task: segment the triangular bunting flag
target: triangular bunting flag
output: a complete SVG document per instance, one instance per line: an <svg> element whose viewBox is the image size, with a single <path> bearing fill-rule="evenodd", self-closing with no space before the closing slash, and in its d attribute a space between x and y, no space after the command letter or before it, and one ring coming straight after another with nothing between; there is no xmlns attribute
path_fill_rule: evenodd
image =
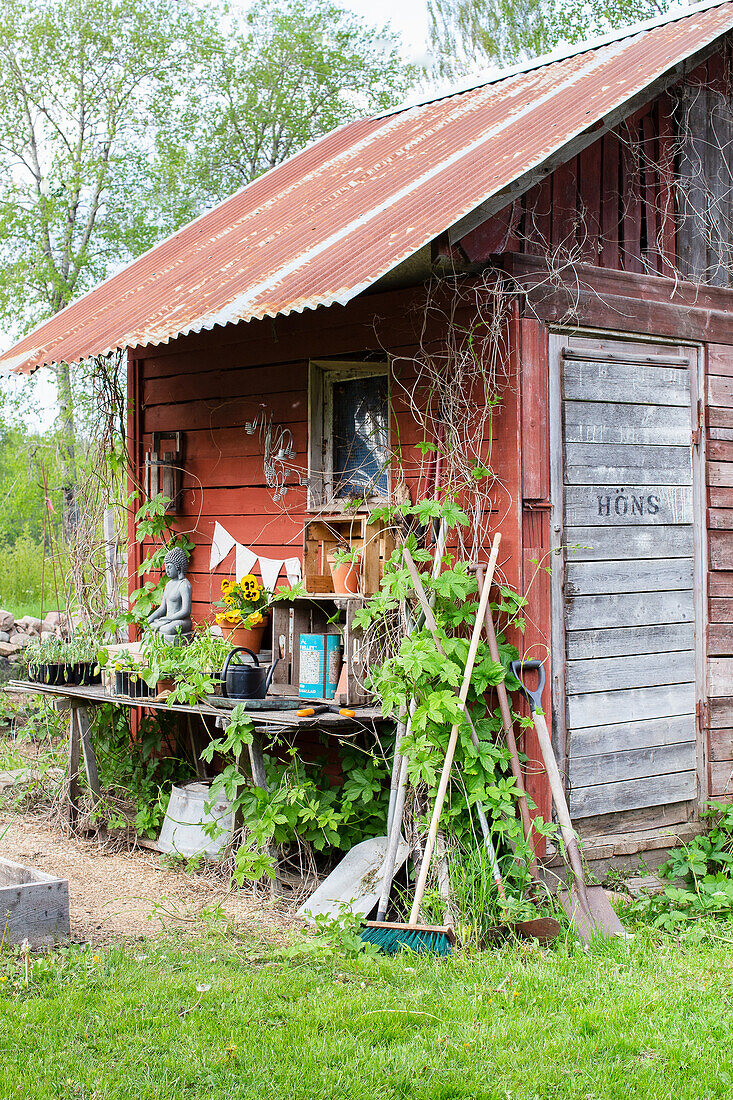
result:
<svg viewBox="0 0 733 1100"><path fill-rule="evenodd" d="M239 580L244 576L251 573L258 559L256 555L249 547L236 543L236 579Z"/></svg>
<svg viewBox="0 0 733 1100"><path fill-rule="evenodd" d="M217 520L216 520L212 542L210 560L210 571L216 568L227 555L235 545L235 540Z"/></svg>

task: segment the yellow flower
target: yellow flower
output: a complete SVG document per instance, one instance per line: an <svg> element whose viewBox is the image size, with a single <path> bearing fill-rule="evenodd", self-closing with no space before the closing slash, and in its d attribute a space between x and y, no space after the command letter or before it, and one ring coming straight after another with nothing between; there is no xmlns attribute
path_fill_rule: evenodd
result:
<svg viewBox="0 0 733 1100"><path fill-rule="evenodd" d="M222 625L226 621L226 617L224 613L216 613L216 624Z"/></svg>
<svg viewBox="0 0 733 1100"><path fill-rule="evenodd" d="M249 627L260 626L264 621L264 616L259 612L257 611L250 614L247 619L247 624Z"/></svg>
<svg viewBox="0 0 733 1100"><path fill-rule="evenodd" d="M258 599L261 591L259 583L253 574L247 574L241 578L239 584L243 594L248 601L252 601Z"/></svg>
<svg viewBox="0 0 733 1100"><path fill-rule="evenodd" d="M233 606L235 602L234 598L230 595L225 595L222 602L230 606Z"/></svg>
<svg viewBox="0 0 733 1100"><path fill-rule="evenodd" d="M235 610L231 610L226 613L225 617L227 622L235 624L241 622L241 615L239 611Z"/></svg>
<svg viewBox="0 0 733 1100"><path fill-rule="evenodd" d="M224 579L221 583L221 591L225 594L229 592L232 587L232 583L229 579Z"/></svg>

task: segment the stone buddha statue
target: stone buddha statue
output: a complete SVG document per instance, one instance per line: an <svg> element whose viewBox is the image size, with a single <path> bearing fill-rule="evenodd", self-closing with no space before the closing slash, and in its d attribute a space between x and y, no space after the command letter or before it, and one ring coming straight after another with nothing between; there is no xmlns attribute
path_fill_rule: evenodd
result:
<svg viewBox="0 0 733 1100"><path fill-rule="evenodd" d="M175 547L165 555L164 564L168 581L165 587L162 602L158 609L150 614L147 621L151 629L158 631L167 641L176 644L190 638L192 629L191 611L192 603L192 587L185 575L188 567L188 556L182 548Z"/></svg>

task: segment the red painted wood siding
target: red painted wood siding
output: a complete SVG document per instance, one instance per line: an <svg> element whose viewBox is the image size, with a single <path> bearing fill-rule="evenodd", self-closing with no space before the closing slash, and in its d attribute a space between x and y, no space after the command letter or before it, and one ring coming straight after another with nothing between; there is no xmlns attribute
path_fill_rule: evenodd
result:
<svg viewBox="0 0 733 1100"><path fill-rule="evenodd" d="M707 474L709 571L708 579L709 619L707 631L708 673L706 716L708 752L708 783L711 797L733 798L733 346L710 344L707 348L706 470Z"/></svg>
<svg viewBox="0 0 733 1100"><path fill-rule="evenodd" d="M560 261L566 260L637 273L672 275L676 266L675 204L672 188L672 148L674 139L669 95L664 95L626 121L616 132L606 135L559 168L520 199L466 235L459 243L467 259L474 264L504 251L541 256L550 248Z"/></svg>

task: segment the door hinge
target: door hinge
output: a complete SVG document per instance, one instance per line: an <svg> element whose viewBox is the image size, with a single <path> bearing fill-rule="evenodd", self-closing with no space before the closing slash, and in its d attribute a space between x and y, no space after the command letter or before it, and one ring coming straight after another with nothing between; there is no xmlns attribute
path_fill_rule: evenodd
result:
<svg viewBox="0 0 733 1100"><path fill-rule="evenodd" d="M708 709L707 702L702 700L697 700L695 708L695 714L696 730L701 735L708 725Z"/></svg>
<svg viewBox="0 0 733 1100"><path fill-rule="evenodd" d="M697 448L701 441L704 424L704 404L702 399L698 399L696 409L696 420L695 427L692 433L692 443L693 447Z"/></svg>

